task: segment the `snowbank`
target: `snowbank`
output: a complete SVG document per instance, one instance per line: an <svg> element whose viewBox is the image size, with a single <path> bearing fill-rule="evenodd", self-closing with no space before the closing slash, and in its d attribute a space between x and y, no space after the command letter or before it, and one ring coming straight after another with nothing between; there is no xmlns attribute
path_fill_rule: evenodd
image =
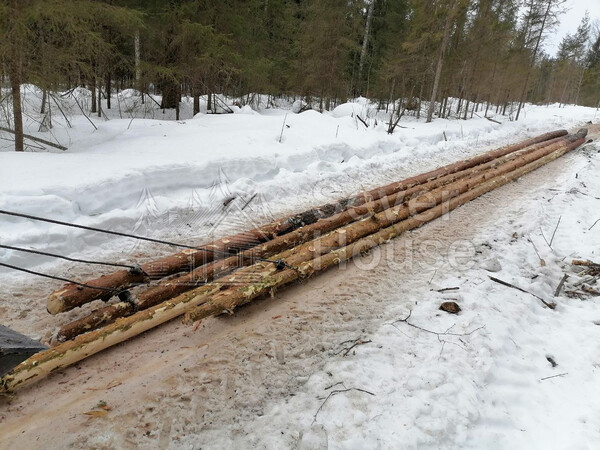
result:
<svg viewBox="0 0 600 450"><path fill-rule="evenodd" d="M596 110L579 107L527 107L522 121L496 124L481 118L465 121L437 119L431 124L408 120L390 137L384 123L368 128L346 114L353 108L367 107L359 102L340 105L331 115L310 111L284 118L285 110L270 110L268 115L258 114L245 107L236 115L199 115L192 120L180 122L137 119L95 120L98 130L94 130L85 117L77 116L72 120L73 128L53 128L56 139L70 141L68 152L32 153L0 152L0 209L15 211L121 231L157 235L180 233L169 220L147 220L149 216L173 216L192 207L200 218L229 197L237 197L240 202L257 193L273 214L296 211L390 181L390 172L396 180L482 151L493 142L515 141L547 130L579 124L596 116ZM2 242L72 255L82 252L91 244L120 245L112 238L14 218L1 217L0 232ZM202 219L189 225L187 237L205 241L210 221ZM3 261L30 266L40 262L39 258L2 252ZM217 233L239 226L234 219L233 224L223 223ZM265 221L268 217L255 217L256 221Z"/></svg>

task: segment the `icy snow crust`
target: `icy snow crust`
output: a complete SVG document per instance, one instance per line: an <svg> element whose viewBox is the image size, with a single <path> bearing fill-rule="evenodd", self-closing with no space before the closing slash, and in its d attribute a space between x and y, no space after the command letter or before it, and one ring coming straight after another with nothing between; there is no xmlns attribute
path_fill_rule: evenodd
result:
<svg viewBox="0 0 600 450"><path fill-rule="evenodd" d="M501 449L596 448L600 447L600 315L597 298L571 299L563 294L578 278L568 264L572 258L599 260L600 219L600 147L594 142L419 229L404 235L343 267L239 309L234 316L207 319L193 328L175 321L51 376L0 407L0 447L19 448L43 444L45 448L239 448L358 449L437 448ZM340 106L336 115L307 112L296 115L284 109L223 116L200 115L184 123L150 120L95 120L99 128L95 133L85 118L75 118L68 153L0 153L0 207L189 243L213 237L402 178L552 129L577 126L600 117L596 110L576 107L527 107L524 121L496 124L486 120L437 120L428 125L407 118L393 136L387 136L382 118L365 111L363 102ZM129 261L172 250L132 242L4 218L0 220L0 242L50 249L71 255ZM0 279L0 315L4 324L28 334L46 337L59 325L82 315L83 309L53 318L44 312L45 295L60 284L2 272ZM0 259L82 279L93 274L71 264L53 264L4 252ZM490 274L557 303L555 311L544 308L536 297L490 282ZM442 301L457 301L463 310L456 316L437 310ZM103 419L84 415L102 401L111 408ZM553 295L564 271L570 276L560 296ZM369 129L352 117L358 110ZM545 243L556 230L551 248ZM454 286L459 290L436 292Z"/></svg>

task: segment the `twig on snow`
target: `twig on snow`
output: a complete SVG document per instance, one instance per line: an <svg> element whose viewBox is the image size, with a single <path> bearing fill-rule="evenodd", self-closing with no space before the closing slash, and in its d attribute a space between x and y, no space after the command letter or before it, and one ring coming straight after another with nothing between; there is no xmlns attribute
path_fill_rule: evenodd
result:
<svg viewBox="0 0 600 450"><path fill-rule="evenodd" d="M569 373L562 373L560 374L559 374L542 378L539 380L541 381L557 377L561 377L566 375Z"/></svg>
<svg viewBox="0 0 600 450"><path fill-rule="evenodd" d="M367 344L373 342L370 340L362 340L359 338L357 339L343 342L341 345L345 344L346 343L353 343L350 347L342 349L337 353L336 354L338 355L342 353L345 358L356 346Z"/></svg>
<svg viewBox="0 0 600 450"><path fill-rule="evenodd" d="M431 284L437 272L437 268L436 268L428 284Z"/></svg>
<svg viewBox="0 0 600 450"><path fill-rule="evenodd" d="M530 292L512 284L494 277L492 276L488 276L491 280L502 285L515 289L533 296L540 300L544 305L551 309L555 309L556 305L555 303L549 303L547 302L542 298L537 295Z"/></svg>
<svg viewBox="0 0 600 450"><path fill-rule="evenodd" d="M471 335L477 331L481 329L485 328L485 325L479 327L469 332L463 333L453 333L449 331L455 326L453 325L444 332L437 332L423 328L408 321L412 314L412 310L410 310L408 316L403 319L398 319L390 324L396 328L395 324L399 322L403 322L412 327L431 334L438 336L445 336L443 335L452 336L466 336Z"/></svg>
<svg viewBox="0 0 600 450"><path fill-rule="evenodd" d="M281 131L279 141L279 143L282 143L282 140L285 127L286 123L287 116L287 112L284 117L284 121L283 122Z"/></svg>
<svg viewBox="0 0 600 450"><path fill-rule="evenodd" d="M561 280L558 285L556 290L554 294L555 297L559 296L563 286L568 277L568 274L564 274Z"/></svg>
<svg viewBox="0 0 600 450"><path fill-rule="evenodd" d="M257 194L256 192L244 205L241 209L242 211L245 210L248 205L256 198Z"/></svg>
<svg viewBox="0 0 600 450"><path fill-rule="evenodd" d="M596 197L592 195L588 194L577 189L574 189L574 192L587 196L593 198L597 200L600 200L600 197Z"/></svg>
<svg viewBox="0 0 600 450"><path fill-rule="evenodd" d="M363 389L357 388L347 388L343 389L339 389L331 391L319 407L314 416L313 421L313 425L316 421L318 415L329 399L335 395L351 391L355 391L365 393L372 396L375 396L375 394L369 391ZM339 384L344 384L340 382Z"/></svg>
<svg viewBox="0 0 600 450"><path fill-rule="evenodd" d="M439 293L443 293L449 291L453 291L458 290L461 288L459 287L451 287L447 288L443 288L436 291Z"/></svg>
<svg viewBox="0 0 600 450"><path fill-rule="evenodd" d="M449 331L456 325L454 324L443 332L438 332L427 329L414 324L408 321L412 314L412 310L410 310L408 316L403 319L399 319L389 324L405 335L395 324L399 322L402 322L414 328L436 336L438 340L442 345L440 350L439 357L441 357L446 343L454 345L460 348L465 351L469 351L464 347L455 342L449 341L442 338L444 336L453 336L458 337L462 337L471 335L477 331L484 328L486 326L481 326L469 332L463 333L453 333ZM461 340L461 342L465 342Z"/></svg>
<svg viewBox="0 0 600 450"><path fill-rule="evenodd" d="M592 229L599 221L600 223L600 218L598 219L589 227L588 231Z"/></svg>
<svg viewBox="0 0 600 450"><path fill-rule="evenodd" d="M361 123L363 123L363 125L367 128L369 128L369 126L366 122L366 121L361 118L360 115L356 114L356 116Z"/></svg>
<svg viewBox="0 0 600 450"><path fill-rule="evenodd" d="M552 244L556 233L561 221L562 217L562 214L559 218L555 228L552 235L549 246L552 248Z"/></svg>
<svg viewBox="0 0 600 450"><path fill-rule="evenodd" d="M551 246L547 239L546 238L540 225L540 232L543 238L547 245L551 248Z"/></svg>
<svg viewBox="0 0 600 450"><path fill-rule="evenodd" d="M540 261L540 264L543 266L547 265L546 264L544 259L542 259L535 244L529 235L528 234L528 239L529 241L532 245L537 256Z"/></svg>

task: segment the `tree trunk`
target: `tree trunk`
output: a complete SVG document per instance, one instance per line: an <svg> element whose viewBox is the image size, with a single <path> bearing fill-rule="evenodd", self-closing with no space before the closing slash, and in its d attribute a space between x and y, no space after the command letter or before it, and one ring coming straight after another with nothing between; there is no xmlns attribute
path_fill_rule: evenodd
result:
<svg viewBox="0 0 600 450"><path fill-rule="evenodd" d="M200 113L200 93L198 89L198 88L193 85L192 86L193 106L193 114L194 116L199 113Z"/></svg>
<svg viewBox="0 0 600 450"><path fill-rule="evenodd" d="M109 69L106 74L105 85L106 89L107 105L107 109L111 110L111 96L112 86L111 73Z"/></svg>
<svg viewBox="0 0 600 450"><path fill-rule="evenodd" d="M97 78L97 114L100 119L102 116L102 87L101 78Z"/></svg>
<svg viewBox="0 0 600 450"><path fill-rule="evenodd" d="M47 90L43 89L42 92L43 90L42 102L40 110L40 114L45 114L45 111L47 99Z"/></svg>
<svg viewBox="0 0 600 450"><path fill-rule="evenodd" d="M18 50L14 50L10 63L10 79L12 98L15 138L15 151L20 152L24 152L24 134L22 114L21 94L20 87L21 83L20 74L20 59Z"/></svg>
<svg viewBox="0 0 600 450"><path fill-rule="evenodd" d="M135 76L135 87L139 92L143 93L143 89L141 83L141 62L140 41L140 37L139 30L136 30L134 40L134 54ZM142 96L142 105L143 103L143 94Z"/></svg>
<svg viewBox="0 0 600 450"><path fill-rule="evenodd" d="M368 10L364 36L360 57L359 63L358 78L358 85L362 88L362 74L367 53L368 47L368 43L370 36L370 31L374 12L375 0L371 0ZM359 94L363 94L362 93L359 87Z"/></svg>
<svg viewBox="0 0 600 450"><path fill-rule="evenodd" d="M97 111L97 107L96 86L96 80L95 75L92 75L91 82L90 80L91 100L91 113L96 113Z"/></svg>
<svg viewBox="0 0 600 450"><path fill-rule="evenodd" d="M176 109L180 100L178 97L179 88L178 87L178 83L173 80L163 80L160 86L162 94L161 109Z"/></svg>
<svg viewBox="0 0 600 450"><path fill-rule="evenodd" d="M441 75L446 49L448 44L452 19L452 15L451 11L448 11L445 22L444 31L437 64L429 107L426 122L429 123L432 121Z"/></svg>
<svg viewBox="0 0 600 450"><path fill-rule="evenodd" d="M176 118L177 122L178 121L180 120L180 113L181 93L181 89L179 85L178 84L176 91L176 96L177 96L175 104Z"/></svg>
<svg viewBox="0 0 600 450"><path fill-rule="evenodd" d="M543 19L537 39L532 58L526 77L523 87L516 116L515 121L519 120L521 110L524 103L526 99L527 91L529 80L534 66L538 51L541 40L550 11L552 4L552 0L548 0L548 4Z"/></svg>
<svg viewBox="0 0 600 450"><path fill-rule="evenodd" d="M21 93L20 88L22 80L21 41L20 43L18 27L14 24L20 19L20 7L19 0L13 0L12 3L13 16L12 20L10 49L9 74L11 88L15 138L15 151L20 152L24 151L24 133L22 113Z"/></svg>

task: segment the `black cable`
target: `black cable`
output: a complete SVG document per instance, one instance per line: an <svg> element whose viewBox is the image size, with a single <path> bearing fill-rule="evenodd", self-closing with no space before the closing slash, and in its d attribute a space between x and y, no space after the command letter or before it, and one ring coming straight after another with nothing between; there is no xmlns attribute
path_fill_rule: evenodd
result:
<svg viewBox="0 0 600 450"><path fill-rule="evenodd" d="M26 214L13 212L4 210L0 210L0 214L23 218L65 226L75 228L102 233L145 241L189 249L223 255L224 256L233 256L236 254L217 250L191 246L142 236L108 230L65 222ZM296 268L287 264L281 260L276 261L250 255L248 257L258 261L272 263L279 267L283 265L284 266L295 270Z"/></svg>
<svg viewBox="0 0 600 450"><path fill-rule="evenodd" d="M6 267L14 270L23 272L47 278L65 282L74 284L85 288L94 289L113 292L117 294L123 292L117 289L93 286L82 283L77 282L72 280L60 277L50 275L42 273L19 267L3 263L0 262L0 266Z"/></svg>
<svg viewBox="0 0 600 450"><path fill-rule="evenodd" d="M0 248L22 252L52 257L69 261L74 262L99 265L128 268L133 271L138 271L140 266L115 263L95 261L72 258L65 256L45 252L36 250L17 247L0 244Z"/></svg>

